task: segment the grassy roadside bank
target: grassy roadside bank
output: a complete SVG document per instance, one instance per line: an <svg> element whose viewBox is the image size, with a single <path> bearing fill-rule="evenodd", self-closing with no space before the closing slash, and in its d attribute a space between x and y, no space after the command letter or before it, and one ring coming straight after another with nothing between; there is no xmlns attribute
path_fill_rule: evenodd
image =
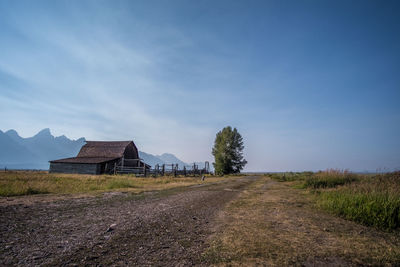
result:
<svg viewBox="0 0 400 267"><path fill-rule="evenodd" d="M400 228L400 172L370 175L356 174L350 172L337 170L326 170L328 171L313 173L299 173L269 174L270 177L278 181L292 181L297 188L303 188L308 189L315 197L317 206L328 211L344 218L358 222L367 226L372 226L384 230L392 230Z"/></svg>
<svg viewBox="0 0 400 267"><path fill-rule="evenodd" d="M13 196L31 195L38 194L70 194L120 190L128 190L134 192L161 190L177 187L186 186L202 183L209 183L218 181L222 179L218 177L207 177L204 182L198 177L177 177L139 178L127 175L89 175L67 174L50 174L46 172L32 171L9 171L5 172L0 172L0 196L6 197Z"/></svg>
<svg viewBox="0 0 400 267"><path fill-rule="evenodd" d="M219 266L264 265L271 266L321 266L326 265L339 266L360 265L395 266L400 264L400 233L389 233L348 221L315 208L314 198L304 190L299 190L292 187L293 183L281 183L264 176L244 190L239 197L230 203L219 217L216 233L209 241L210 246L202 255L204 263Z"/></svg>

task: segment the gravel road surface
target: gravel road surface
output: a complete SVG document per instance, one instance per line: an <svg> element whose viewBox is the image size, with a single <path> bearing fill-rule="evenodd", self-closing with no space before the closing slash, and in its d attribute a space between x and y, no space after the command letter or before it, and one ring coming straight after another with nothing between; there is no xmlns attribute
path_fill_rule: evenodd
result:
<svg viewBox="0 0 400 267"><path fill-rule="evenodd" d="M206 240L215 230L214 220L218 212L258 177L254 176L227 180L220 183L194 186L158 192L137 195L119 192L106 193L98 197L70 198L47 202L0 205L0 265L20 265L31 266L35 265L88 266L130 265L153 266L175 266L202 265L201 254L207 246Z"/></svg>

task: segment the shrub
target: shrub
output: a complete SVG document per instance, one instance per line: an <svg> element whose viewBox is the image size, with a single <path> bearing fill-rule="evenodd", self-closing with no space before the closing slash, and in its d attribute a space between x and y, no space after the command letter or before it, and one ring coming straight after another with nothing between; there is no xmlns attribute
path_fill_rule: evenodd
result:
<svg viewBox="0 0 400 267"><path fill-rule="evenodd" d="M265 174L275 180L280 182L295 181L302 181L312 176L313 174L313 172L286 172L282 173L271 173Z"/></svg>
<svg viewBox="0 0 400 267"><path fill-rule="evenodd" d="M357 175L350 172L346 170L339 170L332 169L325 171L316 173L310 177L305 180L304 187L306 187L315 189L322 188L332 188L341 185L349 184L353 182L358 180Z"/></svg>

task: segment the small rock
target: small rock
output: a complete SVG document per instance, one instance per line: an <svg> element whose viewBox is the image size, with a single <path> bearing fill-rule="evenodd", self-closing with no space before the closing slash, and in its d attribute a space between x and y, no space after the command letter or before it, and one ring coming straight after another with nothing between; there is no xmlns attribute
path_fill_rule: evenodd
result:
<svg viewBox="0 0 400 267"><path fill-rule="evenodd" d="M116 229L114 228L118 225L116 224L111 224L107 230L106 232L110 232Z"/></svg>

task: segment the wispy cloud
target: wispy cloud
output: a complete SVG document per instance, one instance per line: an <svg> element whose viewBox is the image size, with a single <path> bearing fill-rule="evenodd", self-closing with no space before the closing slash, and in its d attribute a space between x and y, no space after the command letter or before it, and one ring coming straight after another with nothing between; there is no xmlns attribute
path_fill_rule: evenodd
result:
<svg viewBox="0 0 400 267"><path fill-rule="evenodd" d="M90 139L133 139L149 152L158 153L169 151L177 154L189 161L209 159L209 153L201 147L210 147L209 138L204 139L210 133L206 126L196 127L196 118L188 120L185 115L186 104L180 100L191 98L183 89L173 83L169 84L162 76L160 66L165 66L168 59L175 50L189 44L175 29L173 36L177 38L170 44L157 44L144 47L132 45L129 46L118 38L118 34L106 29L90 28L91 31L65 28L58 24L38 21L33 28L24 23L18 22L15 26L25 38L33 43L41 43L38 47L32 46L10 55L0 62L0 68L23 82L30 87L14 88L20 94L4 96L2 101L8 104L6 112L19 111L2 123L6 125L15 125L15 120L20 119L34 122L29 130L21 125L22 131L29 134L43 127L51 127L56 134L67 134L76 138L83 135ZM159 112L160 108L182 116L172 116L165 112ZM201 154L191 151L202 151Z"/></svg>
<svg viewBox="0 0 400 267"><path fill-rule="evenodd" d="M399 54L396 49L386 49L384 43L400 44L398 30L389 23L384 24L378 15L366 18L359 14L358 20L352 20L351 6L346 8L347 15L323 6L310 10L295 4L288 6L284 3L264 4L197 2L169 2L103 1L18 2L0 2L0 108L2 129L16 128L23 136L30 136L43 128L50 127L55 134L78 138L82 136L96 140L134 139L142 150L157 154L170 151L186 161L211 160L211 148L216 132L226 125L237 126L245 138L246 156L251 170L272 170L341 167L372 169L386 161L393 168L400 157L399 143L395 137L399 130L398 84L400 75L396 75ZM380 43L371 42L371 35L379 37ZM370 130L369 124L381 131ZM328 19L321 22L321 13ZM378 50L380 56L371 58Z"/></svg>

